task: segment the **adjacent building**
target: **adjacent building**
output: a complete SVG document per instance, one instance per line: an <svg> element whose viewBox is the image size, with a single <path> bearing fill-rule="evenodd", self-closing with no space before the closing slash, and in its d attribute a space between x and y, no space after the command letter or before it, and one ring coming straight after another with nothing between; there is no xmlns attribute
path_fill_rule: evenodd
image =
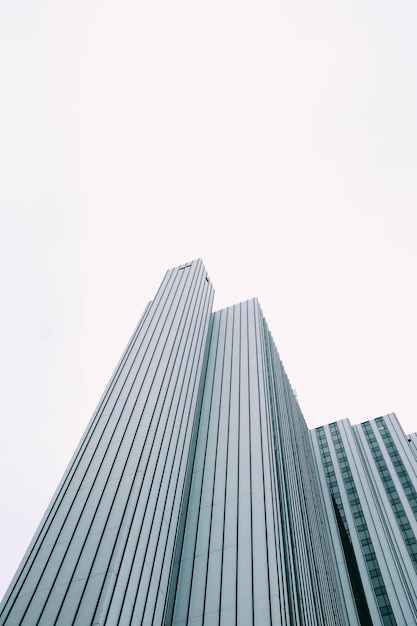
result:
<svg viewBox="0 0 417 626"><path fill-rule="evenodd" d="M415 436L406 437L394 413L354 426L347 419L314 429L311 434L329 527L349 618L353 624L356 611L362 624L392 626L417 624L417 471Z"/></svg>
<svg viewBox="0 0 417 626"><path fill-rule="evenodd" d="M256 298L213 313L213 287L200 259L168 271L153 301L148 304L0 607L0 625L142 625L337 626L361 624L416 624L416 439L407 441L393 415L352 428L346 420L309 432Z"/></svg>

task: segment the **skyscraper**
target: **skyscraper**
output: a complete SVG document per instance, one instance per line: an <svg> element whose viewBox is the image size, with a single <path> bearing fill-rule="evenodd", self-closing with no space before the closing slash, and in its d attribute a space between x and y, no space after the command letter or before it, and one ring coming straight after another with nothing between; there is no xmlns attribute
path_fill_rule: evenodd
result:
<svg viewBox="0 0 417 626"><path fill-rule="evenodd" d="M184 501L182 525L177 546L165 621L170 624L344 624L344 620L320 497L307 428L281 363L257 301L250 300L213 314L203 384L197 441L189 472L189 491Z"/></svg>
<svg viewBox="0 0 417 626"><path fill-rule="evenodd" d="M337 493L326 493L329 475L322 461L323 437L308 430L256 298L212 313L213 289L201 260L168 270L153 301L148 304L119 363L12 582L0 608L0 625L169 625L326 625L363 624L376 607L365 601L369 590L365 584L355 587L353 572L346 564L358 546L349 550ZM364 569L356 558L358 571Z"/></svg>
<svg viewBox="0 0 417 626"><path fill-rule="evenodd" d="M154 299L146 308L94 414L15 577L6 595L0 615L0 624L63 624L162 624L177 539L180 514L187 483L189 458L196 434L195 424L209 328L213 291L202 263L199 261L168 271Z"/></svg>

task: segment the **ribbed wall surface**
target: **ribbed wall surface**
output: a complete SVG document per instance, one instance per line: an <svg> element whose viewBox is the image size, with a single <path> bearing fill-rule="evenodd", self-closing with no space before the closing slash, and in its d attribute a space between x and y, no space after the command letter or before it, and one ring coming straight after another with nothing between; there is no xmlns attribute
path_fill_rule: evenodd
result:
<svg viewBox="0 0 417 626"><path fill-rule="evenodd" d="M411 438L405 436L394 413L352 427L347 419L312 430L312 439L323 489L323 497L338 562L345 598L355 598L358 612L363 611L362 624L368 610L373 626L411 626L417 624L417 484L416 463ZM360 576L360 584L366 596L365 606L356 578ZM354 568L348 554L354 554ZM350 602L350 611L354 609L355 602Z"/></svg>
<svg viewBox="0 0 417 626"><path fill-rule="evenodd" d="M0 624L15 626L90 624L158 624L162 622L177 533L199 392L213 296L213 290L200 260L168 271L155 298L146 309L71 463L4 599L0 616Z"/></svg>
<svg viewBox="0 0 417 626"><path fill-rule="evenodd" d="M323 517L307 429L256 300L251 300L214 314L210 348L201 411L201 417L183 540L177 548L178 579L173 579L166 624L225 625L338 625L344 623Z"/></svg>
<svg viewBox="0 0 417 626"><path fill-rule="evenodd" d="M400 571L408 597L403 614L415 616L412 577L415 573L414 544L408 526L403 526L402 511L385 483L385 496L370 475L385 476L383 466L371 467L382 443L390 472L396 467L395 486L402 489L401 504L406 512L417 515L417 494L398 463L394 449L400 441L387 416L395 446L374 426L376 445L366 428L359 433L332 425L312 438L318 457L314 460L310 435L256 299L211 314L213 291L202 262L198 260L168 271L154 300L147 306L1 606L0 625L157 626L220 626L354 626L359 623L330 494L326 490L331 470L341 491L347 487L342 448L350 461L358 496L375 500L370 515L378 536L386 538L378 544L389 552L382 566L395 572L395 562L408 556L410 562ZM399 607L403 598L394 599L394 573L382 597ZM364 587L375 591L373 610L378 616L378 596L369 579ZM324 445L329 445L330 466L322 463ZM341 496L347 511L354 504L351 495ZM411 440L407 463L409 473L415 447ZM390 536L387 525L396 522L399 533ZM388 505L392 508L391 518L380 512ZM360 575L370 573L363 558ZM383 625L416 623L384 620ZM333 563L343 571L340 580ZM343 510L337 519L344 525ZM381 518L377 529L375 514Z"/></svg>
<svg viewBox="0 0 417 626"><path fill-rule="evenodd" d="M309 432L271 336L265 325L269 387L269 398L272 414L276 470L276 488L278 495L280 546L281 552L279 562L288 614L281 624L330 626L345 624L345 613L340 601L339 589L322 505Z"/></svg>

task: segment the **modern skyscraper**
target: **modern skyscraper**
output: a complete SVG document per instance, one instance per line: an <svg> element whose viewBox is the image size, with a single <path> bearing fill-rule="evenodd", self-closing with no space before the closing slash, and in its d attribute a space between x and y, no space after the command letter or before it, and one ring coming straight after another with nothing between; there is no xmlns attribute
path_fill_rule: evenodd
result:
<svg viewBox="0 0 417 626"><path fill-rule="evenodd" d="M179 529L180 514L187 485L189 460L196 436L195 419L198 411L200 387L209 330L213 291L202 263L198 261L167 272L155 298L146 308L92 418L73 458L7 593L1 609L0 624L14 625L127 624L162 624Z"/></svg>
<svg viewBox="0 0 417 626"><path fill-rule="evenodd" d="M213 288L202 263L199 259L168 271L153 301L148 304L0 607L0 625L171 625L272 625L339 626L371 623L364 620L384 615L367 598L370 592L364 573L374 571L353 557L358 541L349 549L350 517L345 525L338 498L350 498L352 485L347 486L347 497L327 491L327 456L322 464L323 444L332 442L334 424L310 435L256 298L212 314ZM410 586L412 570L408 566L397 575ZM329 453L331 459L341 464L338 441ZM353 574L355 562L363 584L358 585ZM340 480L347 480L344 466L340 466ZM414 554L407 548L394 557ZM344 507L359 506L351 498ZM403 542L409 529L399 530ZM392 589L385 589L393 606ZM381 621L374 624L414 623Z"/></svg>
<svg viewBox="0 0 417 626"><path fill-rule="evenodd" d="M406 437L393 413L353 427L347 419L313 430L312 437L329 525L347 610L350 614L350 623L354 623L354 607L358 612L361 624L392 626L417 624L417 485L415 436Z"/></svg>
<svg viewBox="0 0 417 626"><path fill-rule="evenodd" d="M208 346L208 356L203 379L201 407L198 414L198 431L196 445L189 467L189 491L185 496L167 606L166 623L182 625L189 624L259 625L274 624L345 624L340 601L307 428L281 363L257 301L250 300L213 314Z"/></svg>

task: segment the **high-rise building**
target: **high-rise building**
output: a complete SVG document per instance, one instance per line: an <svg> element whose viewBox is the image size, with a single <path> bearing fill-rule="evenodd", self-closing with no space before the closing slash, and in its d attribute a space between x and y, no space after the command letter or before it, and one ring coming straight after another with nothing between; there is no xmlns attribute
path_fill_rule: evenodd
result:
<svg viewBox="0 0 417 626"><path fill-rule="evenodd" d="M353 624L355 608L360 618L360 624L395 626L417 624L417 457L414 436L406 437L394 414L390 414L352 427L347 419L317 428L311 433L331 536L347 610Z"/></svg>
<svg viewBox="0 0 417 626"><path fill-rule="evenodd" d="M153 301L148 304L12 582L0 607L1 626L135 625L297 625L416 624L407 620L412 615L414 551L412 538L388 491L374 495L381 465L370 466L375 448L354 450L342 423L309 432L256 298L212 313L213 289L201 260L168 270ZM389 596L391 613L383 613L379 590L362 543L363 563L356 554L365 522L355 515L362 495L381 515L376 537L383 533L390 551L378 564L390 570L394 592L385 581L384 603ZM386 444L384 455L396 486L407 494L399 499L409 514L413 492ZM403 601L404 621L386 621L385 615L395 616L394 594L408 593L409 609ZM355 499L340 455L343 447L356 485ZM392 563L406 557L411 561L394 570ZM405 466L411 482L412 453ZM385 529L388 523L398 524L392 535ZM394 539L405 544L396 551L391 545ZM381 445L380 429L370 426ZM365 486L362 467L371 475ZM367 526L375 551L376 544L368 521ZM384 506L391 507L389 516L379 510ZM402 462L403 448L395 442ZM372 441L363 429L363 442ZM341 432L342 444L335 440ZM373 592L376 602L367 598Z"/></svg>

